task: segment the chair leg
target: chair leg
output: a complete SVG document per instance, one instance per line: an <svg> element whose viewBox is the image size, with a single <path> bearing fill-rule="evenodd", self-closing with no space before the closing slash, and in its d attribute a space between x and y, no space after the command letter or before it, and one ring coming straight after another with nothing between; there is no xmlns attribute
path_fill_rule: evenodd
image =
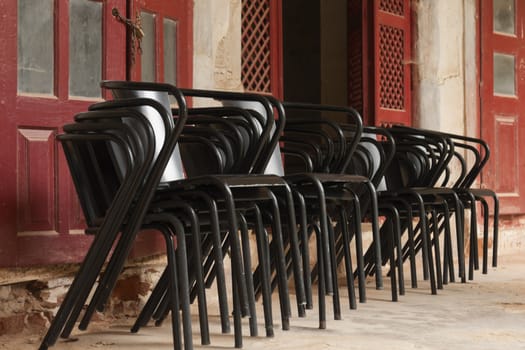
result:
<svg viewBox="0 0 525 350"><path fill-rule="evenodd" d="M199 317L201 336L201 345L210 345L210 339L208 317L207 306L202 268L201 243L199 225L195 212L192 210L187 213L191 220L191 226L192 232L194 257L193 262L195 271L195 275L198 303ZM187 210L192 209L188 205Z"/></svg>
<svg viewBox="0 0 525 350"><path fill-rule="evenodd" d="M393 302L398 301L398 294L396 272L395 256L395 252L394 247L395 247L394 236L394 224L393 220L391 216L387 216L387 218L381 228L381 232L384 239L385 245L382 247L386 248L384 252L389 254L390 269L389 273L391 286L391 296Z"/></svg>
<svg viewBox="0 0 525 350"><path fill-rule="evenodd" d="M310 267L309 237L307 232L308 228L307 221L306 204L302 195L298 192L294 190L294 201L297 206L298 210L296 210L299 214L301 245L302 250L303 276L304 283L305 287L306 309L313 309L312 292L312 285Z"/></svg>
<svg viewBox="0 0 525 350"><path fill-rule="evenodd" d="M299 317L305 317L306 294L302 268L302 260L299 247L299 243L297 227L296 216L292 194L289 188L285 188L284 191L285 203L288 221L287 228L292 256L292 261L296 299Z"/></svg>
<svg viewBox="0 0 525 350"><path fill-rule="evenodd" d="M263 306L265 323L266 337L273 337L274 335L272 310L271 287L270 282L271 280L268 263L270 258L267 253L268 241L267 235L262 223L262 216L258 207L256 205L254 209L255 223L256 223L255 230L258 254L259 266L259 276L263 301Z"/></svg>
<svg viewBox="0 0 525 350"><path fill-rule="evenodd" d="M488 204L485 199L481 198L480 202L482 206L483 218L483 248L482 269L482 273L487 275L488 271L488 235L489 217L489 213Z"/></svg>
<svg viewBox="0 0 525 350"><path fill-rule="evenodd" d="M339 211L339 217L340 223L339 224L341 232L343 245L344 259L346 274L346 280L349 297L349 303L350 309L356 309L356 299L354 283L352 262L350 250L350 242L348 229L347 225L349 225L347 218L345 209L342 206ZM361 280L359 283L359 288L361 288ZM360 302L362 300L360 294ZM355 217L354 219L356 222L357 220ZM359 274L359 278L362 276Z"/></svg>
<svg viewBox="0 0 525 350"><path fill-rule="evenodd" d="M288 285L288 278L286 270L286 266L283 241L281 227L281 223L279 209L277 199L270 191L268 194L271 199L269 204L272 217L271 228L272 226L272 241L276 245L272 245L274 248L276 267L279 281L278 285L281 307L282 330L289 330L289 321L291 314Z"/></svg>
<svg viewBox="0 0 525 350"><path fill-rule="evenodd" d="M179 311L179 291L177 283L178 278L176 268L176 258L173 238L171 234L165 234L168 265L166 269L169 281L169 285L167 293L171 301L170 306L172 318L172 335L175 350L180 350L182 347L181 337L179 336L181 328L180 326Z"/></svg>
<svg viewBox="0 0 525 350"><path fill-rule="evenodd" d="M324 262L325 260L323 256L324 252L323 242L321 238L321 231L319 227L315 224L311 226L314 231L316 235L317 255L318 286L319 320L319 329L326 329L326 305L325 296L326 292L325 285L326 282L325 277L325 269Z"/></svg>
<svg viewBox="0 0 525 350"><path fill-rule="evenodd" d="M422 245L422 249L427 251L428 266L429 272L429 276L431 288L431 294L435 295L437 292L436 280L435 267L433 259L432 244L430 232L430 225L431 225L426 213L424 212L421 218L424 218L424 223L425 230L421 229ZM420 226L423 227L423 225Z"/></svg>
<svg viewBox="0 0 525 350"><path fill-rule="evenodd" d="M375 243L375 266L376 289L383 289L382 272L382 263L381 249L380 230L378 220L378 211L377 194L374 186L371 182L367 182L366 184L368 191L370 195L370 205L372 226L373 236L373 240Z"/></svg>
<svg viewBox="0 0 525 350"><path fill-rule="evenodd" d="M403 261L401 235L401 222L400 215L396 207L392 205L393 228L394 240L393 240L395 251L397 266L399 295L405 295L404 275L403 266Z"/></svg>
<svg viewBox="0 0 525 350"><path fill-rule="evenodd" d="M204 201L209 211L211 231L212 249L214 257L214 271L212 275L216 277L217 281L217 290L219 302L219 309L221 321L221 329L223 334L230 333L230 326L228 306L228 300L224 268L224 256L222 252L222 243L217 204L209 195L201 191L196 191L189 194L197 200Z"/></svg>
<svg viewBox="0 0 525 350"><path fill-rule="evenodd" d="M366 279L364 267L363 241L362 234L361 219L362 217L360 205L357 195L356 197L355 195L353 209L354 215L354 219L352 220L354 225L353 229L355 240L355 247L357 263L357 271L358 283L359 299L360 303L365 303L367 299L366 296Z"/></svg>
<svg viewBox="0 0 525 350"><path fill-rule="evenodd" d="M405 245L402 250L403 251L402 260L409 259L410 268L411 288L417 288L417 274L416 263L415 242L413 222L413 218L414 218L412 209L409 203L404 200L400 199L394 199L395 202L402 206L402 210L405 219L402 225L400 222L400 232L404 232L402 228L406 228L408 234L407 241Z"/></svg>
<svg viewBox="0 0 525 350"><path fill-rule="evenodd" d="M437 288L439 289L443 289L442 266L440 258L441 254L440 249L439 228L436 210L431 210L430 216L432 221L432 226L433 230L431 230L433 233L433 240L432 240L435 252L435 261Z"/></svg>
<svg viewBox="0 0 525 350"><path fill-rule="evenodd" d="M493 196L494 206L494 211L493 218L494 216L493 229L493 248L492 265L493 267L497 267L498 255L498 244L499 230L498 232L499 226L499 200L496 194L494 192Z"/></svg>
<svg viewBox="0 0 525 350"><path fill-rule="evenodd" d="M248 229L248 225L245 218L243 214L239 214L239 226L241 234L241 238L243 254L244 265L248 294L248 298L250 317L249 316L250 334L252 336L258 336L257 323L255 301L254 286L252 270L251 265L251 255L249 241Z"/></svg>
<svg viewBox="0 0 525 350"><path fill-rule="evenodd" d="M444 240L445 246L444 248L445 252L444 256L443 273L443 284L447 284L449 279L453 284L455 281L455 276L453 258L452 238L450 224L450 214L449 209L447 204L444 208L444 213L442 216L445 238Z"/></svg>
<svg viewBox="0 0 525 350"><path fill-rule="evenodd" d="M434 267L432 252L432 248L430 240L430 236L428 220L424 203L421 197L419 197L418 205L419 207L420 219L417 228L419 228L419 236L421 241L421 245L423 261L423 265L424 279L425 277L425 272L426 270L426 279L430 279L431 294L437 294L437 290Z"/></svg>
<svg viewBox="0 0 525 350"><path fill-rule="evenodd" d="M237 279L238 274L237 270L241 267L232 264L231 268L232 274L232 281L233 285L232 289L233 299L233 308L234 330L234 348L242 348L243 344L242 337L241 308L241 305L238 288L239 288L238 283L239 283Z"/></svg>
<svg viewBox="0 0 525 350"><path fill-rule="evenodd" d="M194 290L190 292L190 298L196 296L197 300L200 326L201 342L202 345L208 345L210 341L209 327L206 298L202 264L203 260L201 250L201 237L199 225L199 220L194 209L186 202L178 201L174 204L173 200L157 203L158 208L165 210L176 210L172 215L180 215L190 222L191 235L185 239L192 248L191 260L187 260L188 268L194 273L190 274L190 285L195 285ZM165 307L171 304L169 301L164 305L165 313L158 318L157 324L161 324L168 310ZM171 214L166 214L166 216Z"/></svg>
<svg viewBox="0 0 525 350"><path fill-rule="evenodd" d="M469 199L471 204L470 209L471 207L471 213L470 217L471 221L470 223L471 235L471 240L473 241L474 261L474 268L475 270L479 270L479 254L477 240L478 233L477 226L477 213L476 202L475 198L471 193L469 197Z"/></svg>
<svg viewBox="0 0 525 350"><path fill-rule="evenodd" d="M170 224L177 238L177 246L176 253L177 265L179 269L178 279L179 283L179 288L180 302L182 314L182 320L184 339L184 349L189 350L193 349L192 332L192 323L190 309L189 287L188 282L189 278L186 267L188 260L186 249L185 240L184 228L180 222L171 215L163 215Z"/></svg>
<svg viewBox="0 0 525 350"><path fill-rule="evenodd" d="M459 266L458 269L460 279L462 283L466 283L465 262L464 242L463 217L464 209L462 205L458 199L455 203L455 206L454 211L455 209L457 243L458 257L458 262Z"/></svg>
<svg viewBox="0 0 525 350"><path fill-rule="evenodd" d="M327 268L331 269L333 278L333 304L334 320L341 320L341 309L339 293L338 285L337 272L336 252L335 247L335 238L332 221L328 217L328 230L330 246L330 257L331 265Z"/></svg>
<svg viewBox="0 0 525 350"><path fill-rule="evenodd" d="M408 223L407 222L408 240L408 247L410 264L411 280L411 288L418 288L417 275L416 262L415 249L413 221L412 211L410 209L407 215L407 219Z"/></svg>

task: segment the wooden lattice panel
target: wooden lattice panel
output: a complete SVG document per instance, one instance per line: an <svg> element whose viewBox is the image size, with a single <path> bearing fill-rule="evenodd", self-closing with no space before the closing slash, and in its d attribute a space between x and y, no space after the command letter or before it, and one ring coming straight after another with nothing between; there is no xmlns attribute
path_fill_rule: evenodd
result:
<svg viewBox="0 0 525 350"><path fill-rule="evenodd" d="M267 92L271 92L271 54L270 15L270 0L242 0L242 81L244 88L248 91Z"/></svg>
<svg viewBox="0 0 525 350"><path fill-rule="evenodd" d="M379 34L380 40L380 78L380 107L389 109L400 110L404 110L404 97L405 93L404 78L404 30L386 25L381 25Z"/></svg>
<svg viewBox="0 0 525 350"><path fill-rule="evenodd" d="M403 0L381 0L380 2L379 9L382 11L388 12L396 15L403 16L404 16L404 4Z"/></svg>

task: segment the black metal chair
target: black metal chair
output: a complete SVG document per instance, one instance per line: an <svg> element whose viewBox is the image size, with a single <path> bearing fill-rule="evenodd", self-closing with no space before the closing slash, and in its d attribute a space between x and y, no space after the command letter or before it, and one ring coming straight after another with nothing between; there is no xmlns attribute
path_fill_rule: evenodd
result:
<svg viewBox="0 0 525 350"><path fill-rule="evenodd" d="M488 254L489 218L490 212L488 204L485 198L490 197L493 203L493 240L492 265L496 267L497 263L498 220L499 218L499 201L495 192L489 189L473 188L471 187L489 159L490 153L488 146L484 141L478 138L470 137L449 133L439 132L439 134L450 139L454 144L455 148L453 162L455 159L456 176L448 179L444 185L453 189L457 192L465 207L471 211L470 232L470 245L469 266L468 279L473 280L474 270L479 269L479 264L477 240L477 215L476 202L480 202L483 214L483 259L482 272L487 274L488 266Z"/></svg>
<svg viewBox="0 0 525 350"><path fill-rule="evenodd" d="M292 103L282 103L287 112L295 110L299 115L299 119L291 119L285 127L283 152L292 157L287 159L286 166L291 174L285 176L299 195L309 199L310 223L320 222L310 227L324 240L322 250L318 250L318 267L313 271L320 279L319 285L321 327L324 327L324 315L322 295L324 291L321 287L326 284L327 288L333 283L332 290L334 294L334 317L340 318L337 285L326 276L335 275L335 242L326 208L344 208L347 212L345 226L353 222L355 226L352 230L360 233L360 226L361 214L355 211L359 206L359 197L357 193L364 190L369 197L372 215L374 246L377 250L377 256L381 257L375 188L367 177L342 173L343 169L350 160L361 135L362 122L357 112L350 108L332 106ZM344 138L336 125L319 117L321 113L342 114L354 127L354 139ZM364 274L359 277L360 301L365 302ZM362 252L359 251L361 244L360 237L356 239L358 249L358 271L362 271ZM380 268L376 276L376 286L382 289L382 278ZM333 218L341 218L338 209L329 216ZM293 167L293 158L304 164L298 167ZM350 304L353 308L356 302L352 300L352 293L350 289ZM316 135L310 140L305 140L304 135ZM334 173L327 173L330 167L334 168ZM353 288L353 283L348 283L349 288ZM320 164L319 168L315 169L315 164ZM321 283L324 278L327 283Z"/></svg>
<svg viewBox="0 0 525 350"><path fill-rule="evenodd" d="M276 219L278 203L273 196L272 192L284 192L281 198L287 198L288 203L287 210L291 210L291 214L287 216L290 220L294 220L292 198L286 183L277 176L261 175L242 176L220 175L209 175L202 177L185 179L181 181L170 182L165 185L170 189L165 191L196 189L204 189L216 196L220 195L222 201L222 196L232 190L239 193L239 203L252 203L255 197L247 198L242 196L242 192L250 188L258 189L257 195L265 191L263 200L270 204L273 209L272 217ZM289 306L286 279L287 281L286 271L283 267L284 259L280 259L278 274L280 280L279 287L281 297L283 328L287 329L289 321ZM219 98L234 100L250 99L266 103L264 98L257 95L252 95L203 91L185 90L185 94L199 94L209 98ZM159 85L155 84L141 83L107 82L103 86L120 91L129 91L134 89L138 91L159 90ZM237 232L236 212L234 199L230 196L223 202L227 213L229 212L230 232ZM272 235L277 249L273 250L279 255L283 250L278 224L272 228ZM294 266L298 266L300 272L300 257L298 253L297 244L293 242L295 234L290 234L292 241L292 247L296 255ZM240 330L236 330L236 345L240 347ZM295 284L300 298L302 282ZM263 166L264 160L259 164L253 164L253 168ZM302 308L304 296L299 301L298 307ZM288 227L293 228L297 225L291 221ZM295 274L296 278L301 278L302 272ZM271 187L272 193L267 189ZM254 158L259 161L258 157Z"/></svg>
<svg viewBox="0 0 525 350"><path fill-rule="evenodd" d="M139 112L127 109L115 109L110 111L88 113L77 116L91 121L65 127L66 134L60 137L63 142L64 148L87 220L92 230L96 230L95 238L67 294L40 347L45 349L54 344L60 332L67 333L68 323L73 324L78 316L74 309L83 304L115 241L132 240L138 229L128 230L134 217L129 214L137 210L133 205L142 199L138 194L148 173L151 169L154 158L154 134L148 121ZM179 310L179 295L181 295L185 328L185 348L191 348L191 319L189 313L189 295L184 282L188 277L184 276L186 260L184 245L179 245L176 267L172 236L176 230L180 239L184 236L184 230L175 216L164 222L172 229L164 231L168 250L170 291L172 298L171 306L173 310ZM180 348L178 312L172 314L174 346ZM174 141L185 119L183 115L174 131ZM135 128L122 123L122 119L132 117ZM126 221L124 233L117 235ZM115 154L120 160L119 164L115 164ZM176 281L181 281L181 288L177 287ZM111 152L107 147L111 144ZM98 122L92 122L92 117ZM181 100L183 108L185 102ZM141 125L140 130L135 127Z"/></svg>
<svg viewBox="0 0 525 350"><path fill-rule="evenodd" d="M403 252L405 259L416 251L422 250L424 279L430 277L431 289L433 294L447 282L442 276L441 253L439 238L440 232L445 231L444 250L444 275L450 276L453 281L452 249L450 234L450 216L455 213L458 251L459 277L465 281L465 272L463 242L463 234L464 206L455 192L449 188L439 186L447 176L447 166L454 155L454 145L450 140L433 132L417 129L397 126L388 130L394 135L396 143L396 154L386 177L390 197L402 198L416 205L413 209L420 219L414 230L416 247L405 246ZM432 256L432 245L435 250L435 265Z"/></svg>
<svg viewBox="0 0 525 350"><path fill-rule="evenodd" d="M387 258L390 262L390 272L392 300L397 302L398 294L404 295L404 278L401 239L403 220L406 216L412 214L411 210L406 211L406 208L401 208L388 201L385 201L384 192L384 174L393 158L395 151L395 143L390 133L385 128L365 126L359 143L350 163L346 168L347 172L368 177L377 189L378 201L378 211L380 216L384 216L386 219L380 229L382 246L381 251L385 253L383 257L383 263ZM366 264L375 264L373 250L369 249ZM342 124L342 129L353 134L353 128ZM342 251L338 256L338 260L342 260ZM362 207L367 215L366 207ZM409 242L412 237L409 233Z"/></svg>

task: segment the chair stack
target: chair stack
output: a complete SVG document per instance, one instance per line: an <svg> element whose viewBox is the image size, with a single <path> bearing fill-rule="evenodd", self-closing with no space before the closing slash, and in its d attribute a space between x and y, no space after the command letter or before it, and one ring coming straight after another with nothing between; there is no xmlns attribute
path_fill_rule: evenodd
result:
<svg viewBox="0 0 525 350"><path fill-rule="evenodd" d="M248 317L250 336L258 336L256 299L262 298L265 336L274 336L272 293L277 289L282 330L289 330L292 315L289 280L293 280L298 317L304 317L313 306L312 285L318 283L319 328L326 328L326 296L332 296L334 319L341 319L338 267L343 264L350 309L366 301L366 275L375 276L376 289L384 288L382 266L388 264L392 301L404 294L404 262L409 261L412 287L417 287L417 255L421 252L421 267L433 294L456 277L455 260L461 281L466 282L465 241L465 210L471 210L470 232L469 280L479 266L477 242L477 208L479 202L483 211L483 273L488 272L489 196L494 202L493 265L497 264L498 201L493 191L471 188L489 157L488 146L478 139L405 127L384 128L363 126L360 116L353 108L313 104L283 103L268 95L177 88L167 84L137 82L105 81L102 87L111 91L115 99L91 105L88 111L78 114L57 138L61 142L88 226L86 232L94 235L94 240L39 349L47 349L61 336L67 338L79 319L79 329L86 329L95 311L103 311L139 232L160 231L166 242L167 265L131 331L137 332L152 320L158 325L171 314L174 349L193 349L190 303L197 303L201 345L210 344L206 289L216 284L222 333L231 333L230 313L233 319L234 347L242 347L242 317ZM371 222L371 245L365 250L361 223ZM216 107L187 108L186 99L201 100ZM231 258L231 294L228 290L224 259ZM455 220L457 254L453 248L451 218Z"/></svg>

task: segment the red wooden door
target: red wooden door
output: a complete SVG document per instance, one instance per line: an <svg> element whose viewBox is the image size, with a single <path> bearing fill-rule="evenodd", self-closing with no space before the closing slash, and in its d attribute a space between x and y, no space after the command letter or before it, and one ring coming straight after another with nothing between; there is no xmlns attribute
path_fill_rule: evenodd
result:
<svg viewBox="0 0 525 350"><path fill-rule="evenodd" d="M525 7L524 1L506 0L482 0L480 8L481 18L481 135L489 143L491 150L491 157L483 174L482 185L494 189L500 197L502 213L513 214L525 212L525 159L522 154L523 144L525 140L525 39L524 35Z"/></svg>
<svg viewBox="0 0 525 350"><path fill-rule="evenodd" d="M411 110L411 69L409 64L411 56L411 17L410 0L379 0L373 2L373 28L374 48L373 52L374 86L374 120L376 125L383 124L398 124L411 125L412 121Z"/></svg>
<svg viewBox="0 0 525 350"><path fill-rule="evenodd" d="M170 83L183 87L191 87L192 83L193 34L192 7L193 1L183 0L133 0L129 14L132 18L139 13L144 34L141 44L142 54L136 55L135 64L129 65L131 80L144 81L154 81Z"/></svg>
<svg viewBox="0 0 525 350"><path fill-rule="evenodd" d="M82 255L91 238L82 234L82 216L62 152L54 137L63 125L71 121L73 115L95 101L101 99L98 83L101 78L120 79L125 78L125 53L124 29L116 24L111 14L112 6L125 7L125 0L86 1L80 0L59 1L47 0L31 1L0 1L0 12L5 26L0 43L0 128L2 146L0 156L0 172L1 176L0 195L0 266L19 266L35 264L68 262L76 260Z"/></svg>
<svg viewBox="0 0 525 350"><path fill-rule="evenodd" d="M409 0L382 0L372 1L348 0L348 103L360 111L366 124L398 124L411 125L412 121L411 112L411 68L409 63L411 58L411 9Z"/></svg>
<svg viewBox="0 0 525 350"><path fill-rule="evenodd" d="M91 238L83 234L83 219L62 151L55 138L62 125L72 121L73 114L86 109L88 105L102 99L99 83L101 79L127 79L126 51L127 52L126 26L111 16L114 7L122 14L148 11L159 24L142 42L158 57L153 64L154 80L164 80L191 86L192 1L137 0L133 2L124 0L19 0L14 1L0 1L4 29L0 43L0 136L2 145L0 153L0 266L23 266L77 261L83 256ZM141 59L140 55L133 67L140 67ZM174 48L164 56L164 47ZM147 253L152 251L146 247L140 253ZM169 62L176 62L176 66L170 66ZM140 73L132 72L134 78Z"/></svg>

